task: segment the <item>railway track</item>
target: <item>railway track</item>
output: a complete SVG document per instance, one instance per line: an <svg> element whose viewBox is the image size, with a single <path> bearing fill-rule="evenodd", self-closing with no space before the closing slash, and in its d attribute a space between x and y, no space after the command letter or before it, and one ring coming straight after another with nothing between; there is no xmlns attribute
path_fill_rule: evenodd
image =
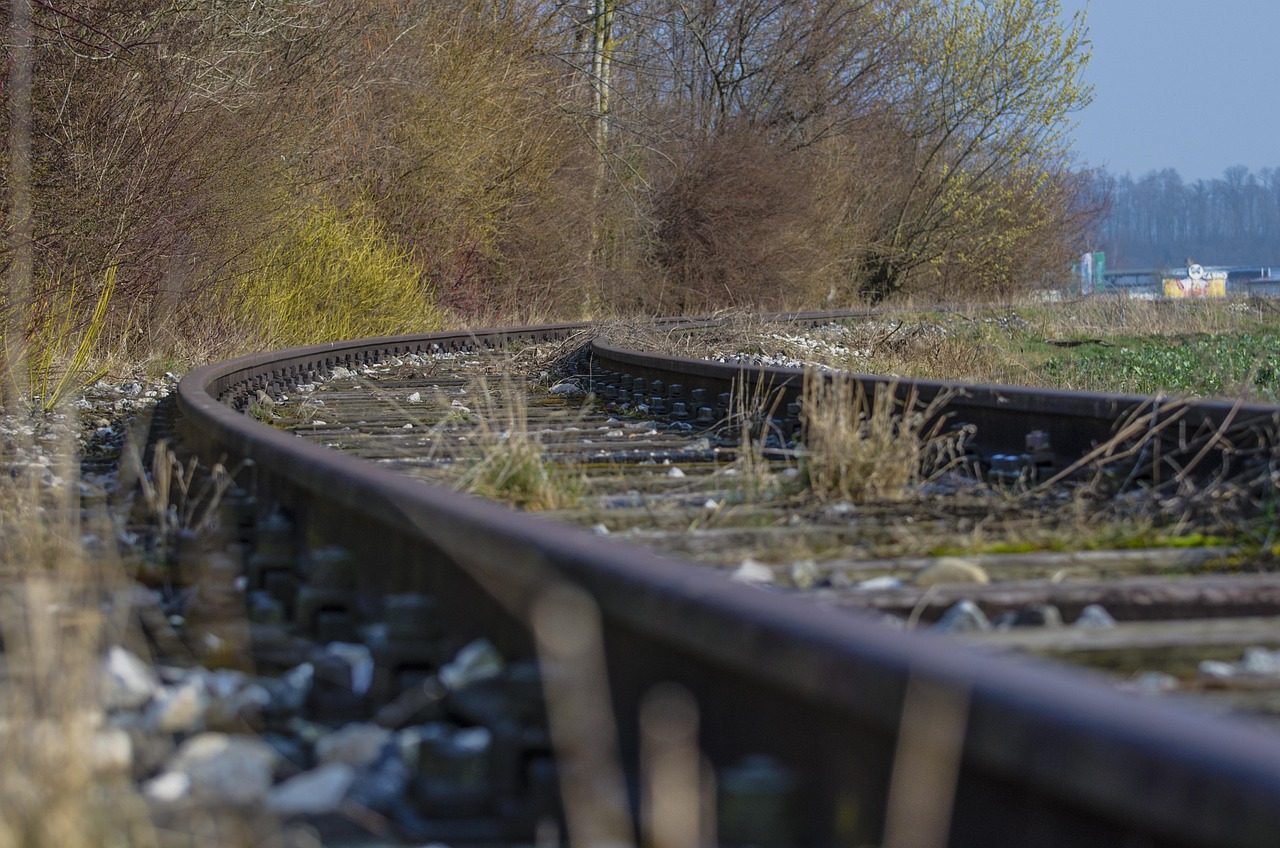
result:
<svg viewBox="0 0 1280 848"><path fill-rule="evenodd" d="M720 784L719 839L726 844L1262 845L1279 833L1280 741L1260 729L1163 702L1118 694L1099 679L888 627L847 607L927 625L964 600L990 617L1052 607L1069 622L1100 601L1122 622L1115 628L1014 628L960 636L989 647L1085 657L1089 664L1125 671L1174 656L1231 658L1246 646L1273 646L1280 582L1266 573L1251 575L1235 549L971 557L959 565L989 574L990 583L935 583L925 577L957 563L909 548L923 521L961 535L999 503L956 474L932 482L953 506L909 514L840 502L806 510L801 501L743 496L745 477L783 490L799 470L789 447L803 416L803 375L783 369L750 369L635 352L595 339L567 381L541 387L528 402L509 362L521 346L587 344L587 327L567 326L359 341L247 358L195 372L179 388L184 437L204 457L250 461L241 477L263 515L287 516L288 533L306 549L340 544L360 566L336 578L324 564L250 568L250 580L289 595L298 626L318 637L349 632L354 621L401 620L407 610L433 610L433 627L461 640L484 635L511 659L537 663L548 698L547 724L556 739L569 834L584 843L625 837L602 781L574 782L599 747L574 742L614 737L630 794L651 796L637 781L662 737L643 716L667 713L686 729L697 712L697 742ZM865 377L864 392L915 391L922 405L944 394L948 426L963 425L963 464L1010 486L1088 477L1180 490L1258 476L1269 468L1277 411L1269 407L922 384L909 388ZM592 473L586 494L550 512L582 531L456 494L439 484L520 428L539 439L539 450ZM1256 686L1220 686L1232 703L1266 711L1272 691ZM483 815L506 821L506 837L530 826L528 814L494 799ZM508 783L532 784L525 766L544 755L515 747L526 764L506 768ZM636 547L635 542L708 563L700 570ZM1120 572L1119 582L1059 578ZM774 592L726 578L733 573L775 586ZM489 368L491 391L478 390L474 372ZM1212 616L1189 637L1185 618ZM684 695L650 699L674 682Z"/></svg>

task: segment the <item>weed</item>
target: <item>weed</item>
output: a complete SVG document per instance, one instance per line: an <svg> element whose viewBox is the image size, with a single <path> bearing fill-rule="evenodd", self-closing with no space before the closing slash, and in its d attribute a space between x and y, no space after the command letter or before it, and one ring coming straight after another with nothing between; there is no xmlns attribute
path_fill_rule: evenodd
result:
<svg viewBox="0 0 1280 848"><path fill-rule="evenodd" d="M247 414L254 419L262 423L271 424L277 420L278 416L275 411L275 401L263 392L259 392L257 397L250 400L247 408Z"/></svg>
<svg viewBox="0 0 1280 848"><path fill-rule="evenodd" d="M780 490L779 481L767 452L771 447L776 454L783 442L774 424L774 415L781 400L781 393L769 390L763 383L756 382L750 391L745 389L745 380L740 378L735 381L731 395L733 412L726 423L727 428L736 432L738 444L733 463L723 472L735 477L742 500L748 502L768 500Z"/></svg>
<svg viewBox="0 0 1280 848"><path fill-rule="evenodd" d="M1272 331L1236 332L1224 337L1198 333L1156 337L1126 337L1107 347L1088 345L1052 358L1040 369L1048 380L1063 387L1128 392L1138 394L1172 393L1205 396L1244 396L1274 399L1280 387L1280 332Z"/></svg>
<svg viewBox="0 0 1280 848"><path fill-rule="evenodd" d="M941 433L944 422L942 411L952 394L941 391L923 405L915 388L910 388L899 402L896 383L877 385L870 398L862 381L848 375L806 369L801 417L803 432L802 472L812 492L821 499L901 499L912 486L951 465L959 454L961 435Z"/></svg>
<svg viewBox="0 0 1280 848"><path fill-rule="evenodd" d="M57 299L53 293L34 303L25 349L18 357L19 368L25 367L27 383L33 406L45 411L53 410L66 400L72 393L100 378L104 372L92 364L107 321L108 311L116 286L117 270L114 266L107 270L93 310L85 320L77 312L77 298L74 286L64 299ZM48 286L50 292L58 292L59 286Z"/></svg>
<svg viewBox="0 0 1280 848"><path fill-rule="evenodd" d="M206 475L201 475L197 459L193 457L184 464L165 441L158 441L154 448L150 475L143 468L137 445L133 442L126 443L122 464L122 488L128 491L135 480L159 538L166 545L173 543L180 531L199 533L212 529L223 497L234 481L234 475L220 463L215 463Z"/></svg>
<svg viewBox="0 0 1280 848"><path fill-rule="evenodd" d="M256 419L283 428L320 422L317 417L324 406L320 399L307 395L298 398L294 398L282 403L266 398L271 403L251 402L248 409L249 414Z"/></svg>
<svg viewBox="0 0 1280 848"><path fill-rule="evenodd" d="M3 684L0 688L0 794L5 812L0 818L0 848L155 844L144 802L130 789L124 756L130 741L122 729L105 727L98 697L98 658L105 647L120 637L124 624L120 607L103 604L127 585L118 563L108 556L88 553L81 542L86 535L110 538L110 520L101 509L82 514L74 473L74 450L60 443L55 458L63 483L51 485L31 470L0 475L0 606L0 631L3 635Z"/></svg>
<svg viewBox="0 0 1280 848"><path fill-rule="evenodd" d="M470 461L457 484L459 488L472 494L506 502L527 510L561 509L578 505L585 490L584 478L558 466L548 457L544 446L537 435L529 430L528 407L525 386L516 385L509 376L504 378L499 398L495 399L486 381L481 378L478 389L488 414L477 414L475 422L479 455Z"/></svg>

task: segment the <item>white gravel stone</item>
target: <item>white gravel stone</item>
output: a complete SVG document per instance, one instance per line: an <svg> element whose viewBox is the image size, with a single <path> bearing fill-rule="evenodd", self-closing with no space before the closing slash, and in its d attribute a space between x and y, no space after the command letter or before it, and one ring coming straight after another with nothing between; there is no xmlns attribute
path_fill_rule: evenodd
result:
<svg viewBox="0 0 1280 848"><path fill-rule="evenodd" d="M1200 680L1209 682L1220 681L1226 681L1237 676L1236 666L1232 663L1213 660L1206 660L1199 663L1197 675Z"/></svg>
<svg viewBox="0 0 1280 848"><path fill-rule="evenodd" d="M857 583L854 588L866 591L879 591L898 588L902 587L903 583L899 578L888 576L880 576Z"/></svg>
<svg viewBox="0 0 1280 848"><path fill-rule="evenodd" d="M145 797L153 801L164 803L172 803L182 800L191 794L192 786L191 778L186 773L171 771L161 774L143 784L142 792Z"/></svg>
<svg viewBox="0 0 1280 848"><path fill-rule="evenodd" d="M206 711L210 702L201 680L189 679L177 685L160 689L147 710L147 720L153 730L164 733L191 732L203 729Z"/></svg>
<svg viewBox="0 0 1280 848"><path fill-rule="evenodd" d="M1280 651L1275 652L1259 647L1250 647L1245 649L1242 659L1239 664L1239 669L1246 674L1265 677L1280 677Z"/></svg>
<svg viewBox="0 0 1280 848"><path fill-rule="evenodd" d="M332 762L291 778L272 789L266 801L267 808L281 815L322 815L336 811L356 778L356 769L347 763Z"/></svg>
<svg viewBox="0 0 1280 848"><path fill-rule="evenodd" d="M309 662L304 662L277 679L267 681L266 685L271 697L271 706L277 713L298 714L305 705L315 679L315 666Z"/></svg>
<svg viewBox="0 0 1280 848"><path fill-rule="evenodd" d="M753 584L772 584L775 579L774 571L766 565L751 559L747 559L734 571L730 578L736 581Z"/></svg>
<svg viewBox="0 0 1280 848"><path fill-rule="evenodd" d="M976 604L968 600L962 600L951 606L938 621L928 629L937 632L969 632L991 629L991 624L987 617Z"/></svg>
<svg viewBox="0 0 1280 848"><path fill-rule="evenodd" d="M816 563L812 560L802 560L791 563L788 568L788 574L791 584L798 589L810 589L821 581L822 575Z"/></svg>
<svg viewBox="0 0 1280 848"><path fill-rule="evenodd" d="M325 646L324 653L337 659L349 668L351 691L359 696L369 691L372 684L374 669L374 661L368 647L362 644L341 642L332 642Z"/></svg>
<svg viewBox="0 0 1280 848"><path fill-rule="evenodd" d="M105 727L95 733L93 743L93 769L99 773L117 773L128 774L132 769L134 754L132 739L126 730L116 727Z"/></svg>
<svg viewBox="0 0 1280 848"><path fill-rule="evenodd" d="M1116 626L1116 621L1103 606L1096 604L1089 604L1082 611L1075 623L1076 627L1093 628L1107 628Z"/></svg>
<svg viewBox="0 0 1280 848"><path fill-rule="evenodd" d="M570 396L580 396L585 394L584 390L576 384L569 382L565 382L553 386L548 392L553 395Z"/></svg>
<svg viewBox="0 0 1280 848"><path fill-rule="evenodd" d="M121 710L138 709L145 705L158 690L160 684L152 667L135 655L121 647L115 646L108 650L99 670L99 689L102 706L108 710Z"/></svg>
<svg viewBox="0 0 1280 848"><path fill-rule="evenodd" d="M266 742L256 738L218 733L203 733L189 739L181 745L169 762L169 770L185 774L189 778L192 795L203 799L246 805L260 802L272 785L273 771L281 760L280 754Z"/></svg>
<svg viewBox="0 0 1280 848"><path fill-rule="evenodd" d="M461 689L478 681L499 675L503 671L504 661L494 646L487 639L478 639L463 647L451 661L441 668L438 675L441 681L450 689Z"/></svg>
<svg viewBox="0 0 1280 848"><path fill-rule="evenodd" d="M375 762L391 736L391 731L377 725L365 723L352 723L318 740L315 746L316 759L321 763L341 763L357 768L362 768Z"/></svg>

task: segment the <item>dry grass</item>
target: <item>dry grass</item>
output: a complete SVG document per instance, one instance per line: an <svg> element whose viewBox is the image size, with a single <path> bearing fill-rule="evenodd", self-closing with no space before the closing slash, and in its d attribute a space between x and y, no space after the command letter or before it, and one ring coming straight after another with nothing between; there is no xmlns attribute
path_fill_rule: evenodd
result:
<svg viewBox="0 0 1280 848"><path fill-rule="evenodd" d="M134 786L133 743L129 731L113 725L102 685L102 659L112 647L123 646L144 657L149 653L136 619L158 611L135 606L138 588L116 546L117 535L131 513L134 484L140 481L147 514L162 529L192 528L208 522L229 477L215 472L209 484L201 484L194 463L180 464L164 444L156 446L156 467L148 479L134 456L135 480L123 474L117 496L108 501L81 501L78 452L73 437L74 425L57 432L59 440L52 444L11 418L15 442L2 458L6 472L0 475L0 635L0 848L89 848L93 846L159 846L189 840L199 826L244 834L226 844L248 844L264 834L250 835L231 813L210 811L174 830L157 828L151 808ZM51 476L22 456L50 456ZM163 639L151 620L147 621L154 638ZM169 647L185 652L184 646L176 640Z"/></svg>
<svg viewBox="0 0 1280 848"><path fill-rule="evenodd" d="M766 501L778 495L782 488L774 463L768 454L771 449L775 457L784 441L773 422L782 394L760 382L755 382L749 390L743 377L735 382L731 395L732 411L725 425L731 433L736 431L738 443L732 464L722 472L733 475L740 497L747 502Z"/></svg>
<svg viewBox="0 0 1280 848"><path fill-rule="evenodd" d="M456 486L466 492L534 511L569 508L579 504L586 488L585 478L551 461L538 434L530 429L526 385L505 374L497 390L493 390L486 379L479 379L473 392L484 411L474 415L475 433L469 444L479 450L479 455L467 461Z"/></svg>
<svg viewBox="0 0 1280 848"><path fill-rule="evenodd" d="M55 464L64 484L48 487L33 469L0 478L0 620L4 642L0 675L0 848L77 848L83 846L155 844L144 804L132 789L121 754L129 746L126 734L104 727L97 685L98 660L107 645L122 639L124 629L119 606L103 602L119 595L127 584L118 563L101 554L91 556L82 546L85 535L113 539L110 520L104 513L82 518L72 448L61 444Z"/></svg>
<svg viewBox="0 0 1280 848"><path fill-rule="evenodd" d="M863 382L849 376L806 370L801 416L804 446L801 467L812 492L821 499L873 500L896 500L905 497L916 484L952 463L960 447L960 435L941 433L944 420L940 414L951 395L941 392L924 404L914 387L899 401L896 384L879 385L869 398Z"/></svg>

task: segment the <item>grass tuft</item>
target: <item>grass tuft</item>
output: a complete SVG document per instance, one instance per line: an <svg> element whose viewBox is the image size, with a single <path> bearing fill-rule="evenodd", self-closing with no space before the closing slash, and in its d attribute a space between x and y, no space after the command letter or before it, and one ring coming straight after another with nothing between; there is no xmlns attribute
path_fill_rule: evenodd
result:
<svg viewBox="0 0 1280 848"><path fill-rule="evenodd" d="M117 269L113 266L107 270L92 311L86 318L78 309L80 302L74 287L64 296L59 296L61 286L49 286L42 297L36 299L28 322L27 339L21 352L9 360L19 371L11 376L17 385L23 385L23 369L32 407L44 411L55 410L75 392L103 376L105 370L96 365L95 357L108 319L108 311L116 289Z"/></svg>
<svg viewBox="0 0 1280 848"><path fill-rule="evenodd" d="M458 484L459 488L469 493L507 503L528 510L544 510L570 508L579 504L585 491L585 479L552 462L537 434L530 430L525 389L506 378L497 399L482 379L478 388L487 411L473 418L476 433L475 445L480 454L469 462Z"/></svg>
<svg viewBox="0 0 1280 848"><path fill-rule="evenodd" d="M774 425L774 416L782 397L780 392L770 391L761 382L756 382L750 391L745 388L745 379L739 378L735 382L731 396L733 411L726 423L730 431L736 430L738 443L734 460L727 470L734 475L741 498L748 503L766 501L778 494L782 488L769 455L771 446L776 457L784 441Z"/></svg>
<svg viewBox="0 0 1280 848"><path fill-rule="evenodd" d="M125 756L130 743L124 730L110 727L99 701L97 664L104 649L123 638L127 614L118 603L105 603L108 598L120 599L128 584L117 561L103 554L92 555L82 547L86 534L109 539L112 522L100 509L82 512L70 444L59 444L55 464L64 483L50 485L34 467L0 475L0 632L4 637L0 662L0 848L86 848L90 846L156 844L144 802L132 789Z"/></svg>
<svg viewBox="0 0 1280 848"><path fill-rule="evenodd" d="M950 465L958 454L960 435L940 433L944 422L941 411L952 395L943 391L924 405L913 387L902 401L898 401L896 384L879 385L869 398L862 382L852 376L807 369L805 377L801 414L803 451L801 455L801 470L813 494L822 499L842 499L855 501L903 499L913 486Z"/></svg>

